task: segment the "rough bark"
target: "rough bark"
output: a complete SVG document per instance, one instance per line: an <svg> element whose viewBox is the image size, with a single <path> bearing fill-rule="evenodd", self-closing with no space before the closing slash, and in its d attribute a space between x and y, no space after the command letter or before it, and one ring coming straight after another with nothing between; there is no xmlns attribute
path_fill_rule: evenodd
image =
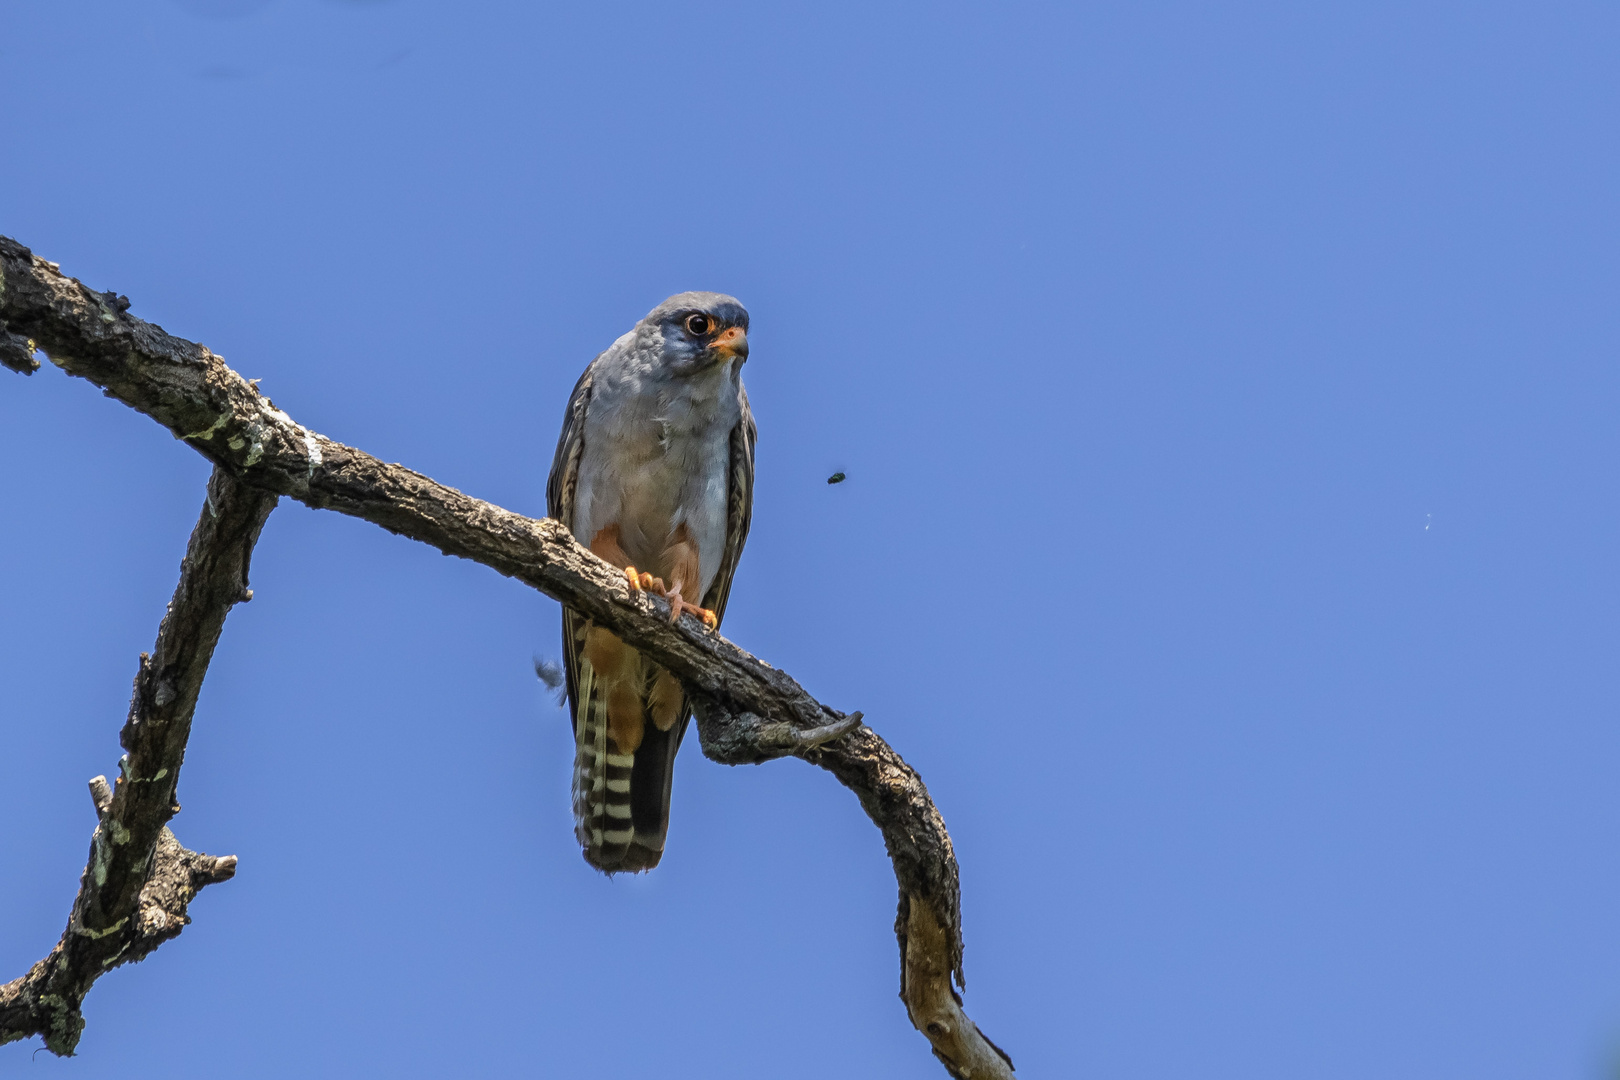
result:
<svg viewBox="0 0 1620 1080"><path fill-rule="evenodd" d="M246 583L251 550L277 496L240 482L216 468L181 568L180 581L160 626L153 652L141 655L129 712L119 740L125 751L115 786L98 776L89 783L98 818L88 861L66 930L57 946L25 976L0 987L0 1044L38 1034L55 1054L72 1054L84 1025L80 1005L96 979L114 966L140 960L188 923L187 905L203 886L228 879L235 873L235 856L217 858L184 849L165 825L178 810L176 787L198 694L229 608L250 596Z"/></svg>
<svg viewBox="0 0 1620 1080"><path fill-rule="evenodd" d="M35 351L34 343L25 336L11 332L4 322L0 320L0 365L29 376L39 368L39 361L32 356Z"/></svg>
<svg viewBox="0 0 1620 1080"><path fill-rule="evenodd" d="M699 733L708 757L736 764L792 754L827 769L852 790L883 833L901 889L897 929L902 959L902 995L911 1017L953 1076L1011 1077L1011 1064L963 1014L951 979L962 985L962 952L957 868L949 837L920 777L875 733L812 698L796 681L685 616L671 625L664 600L629 590L621 572L590 554L556 520L527 518L463 494L397 464L389 464L304 428L207 349L128 314L126 298L92 291L14 241L0 237L0 319L9 335L43 351L54 364L156 420L247 485L361 518L522 581L611 630L679 677L699 707Z"/></svg>

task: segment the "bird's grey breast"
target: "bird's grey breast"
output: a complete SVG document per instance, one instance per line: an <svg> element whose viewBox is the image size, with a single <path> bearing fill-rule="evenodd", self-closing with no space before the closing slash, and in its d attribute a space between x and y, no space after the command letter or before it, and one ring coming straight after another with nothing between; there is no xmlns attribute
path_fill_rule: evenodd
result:
<svg viewBox="0 0 1620 1080"><path fill-rule="evenodd" d="M668 374L650 343L639 348L629 334L595 362L593 394L585 417L583 447L572 527L576 539L588 545L601 529L618 524L622 549L637 567L655 568L676 527L684 523L698 546L702 591L707 591L717 572L726 540L730 433L740 420L739 383L734 360L682 378Z"/></svg>

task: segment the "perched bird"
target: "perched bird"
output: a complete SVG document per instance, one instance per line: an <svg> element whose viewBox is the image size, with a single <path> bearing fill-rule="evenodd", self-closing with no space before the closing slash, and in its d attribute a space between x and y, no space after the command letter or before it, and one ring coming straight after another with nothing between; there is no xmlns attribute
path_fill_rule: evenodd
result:
<svg viewBox="0 0 1620 1080"><path fill-rule="evenodd" d="M548 483L548 513L598 556L624 570L632 588L645 588L669 599L672 621L688 612L717 629L751 521L756 429L739 373L748 355L748 313L734 297L692 291L668 298L588 365L570 397ZM588 863L608 873L651 869L661 858L667 831L674 758L692 710L677 679L606 631L566 608L563 614L564 669L576 744L573 799L576 832Z"/></svg>

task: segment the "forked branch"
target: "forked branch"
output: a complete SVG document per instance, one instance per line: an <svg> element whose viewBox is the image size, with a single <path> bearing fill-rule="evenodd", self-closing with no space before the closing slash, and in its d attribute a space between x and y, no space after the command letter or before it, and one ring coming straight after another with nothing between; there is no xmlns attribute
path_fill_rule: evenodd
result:
<svg viewBox="0 0 1620 1080"><path fill-rule="evenodd" d="M40 1034L54 1054L71 1054L84 1026L80 1005L95 980L111 967L141 959L189 923L186 906L202 887L231 878L237 858L205 856L182 847L165 825L179 809L174 796L198 694L229 608L248 597L247 574L251 551L277 496L238 482L218 468L209 480L207 497L181 567L181 575L151 654L142 654L121 743L125 749L115 786L99 775L89 783L98 818L87 863L67 927L57 946L26 975L0 987L0 1044Z"/></svg>
<svg viewBox="0 0 1620 1080"><path fill-rule="evenodd" d="M735 764L791 754L829 770L856 795L884 836L901 891L896 928L902 956L902 994L910 1016L952 1075L963 1078L1012 1077L1011 1062L961 1013L962 953L957 863L944 824L919 776L879 737L852 717L821 705L791 678L687 617L671 626L665 602L628 589L621 572L590 554L556 520L527 518L458 492L399 465L391 465L302 427L209 350L129 315L126 298L90 290L14 241L0 238L0 364L27 371L36 346L57 366L154 419L244 484L361 518L522 581L611 630L677 676L698 705L699 733L708 757Z"/></svg>

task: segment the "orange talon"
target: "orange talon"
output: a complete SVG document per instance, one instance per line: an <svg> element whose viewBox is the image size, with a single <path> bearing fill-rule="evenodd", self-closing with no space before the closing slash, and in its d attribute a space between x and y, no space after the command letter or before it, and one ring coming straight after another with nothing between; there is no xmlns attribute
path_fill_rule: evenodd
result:
<svg viewBox="0 0 1620 1080"><path fill-rule="evenodd" d="M713 630L717 629L717 618L714 612L696 605L682 601L679 606L682 612L689 613L697 617L706 629Z"/></svg>
<svg viewBox="0 0 1620 1080"><path fill-rule="evenodd" d="M628 587L633 599L635 593L640 589L637 572L633 566L628 566L623 570L628 582Z"/></svg>
<svg viewBox="0 0 1620 1080"><path fill-rule="evenodd" d="M670 607L670 624L675 624L682 613L690 613L696 615L706 628L713 630L717 628L717 617L714 612L686 601L682 598L679 582L676 587L665 595Z"/></svg>

